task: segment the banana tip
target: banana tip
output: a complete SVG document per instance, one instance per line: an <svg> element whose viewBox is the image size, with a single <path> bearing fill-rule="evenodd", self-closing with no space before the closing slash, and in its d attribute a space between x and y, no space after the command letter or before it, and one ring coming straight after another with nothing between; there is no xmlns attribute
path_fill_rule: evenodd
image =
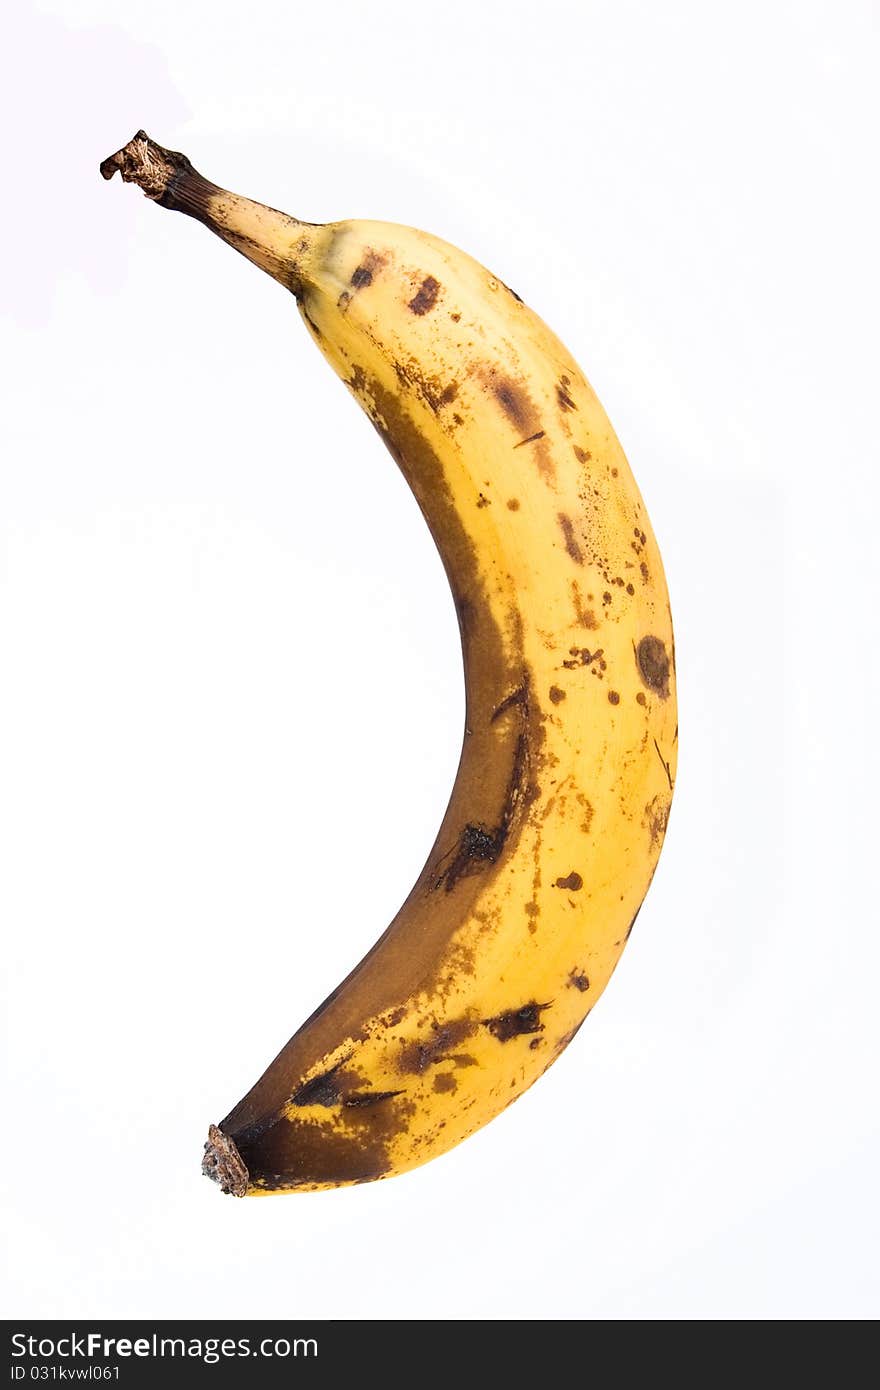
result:
<svg viewBox="0 0 880 1390"><path fill-rule="evenodd" d="M242 1159L234 1142L230 1137L222 1132L218 1126L211 1124L209 1128L208 1140L205 1144L202 1165L203 1174L219 1184L223 1193L239 1197L245 1196L248 1187L249 1177L248 1170Z"/></svg>

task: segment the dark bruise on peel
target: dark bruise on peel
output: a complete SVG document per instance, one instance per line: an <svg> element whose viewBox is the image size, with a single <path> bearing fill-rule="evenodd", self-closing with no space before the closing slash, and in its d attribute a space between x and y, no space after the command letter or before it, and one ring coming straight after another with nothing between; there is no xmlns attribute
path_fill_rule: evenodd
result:
<svg viewBox="0 0 880 1390"><path fill-rule="evenodd" d="M557 384L556 389L556 396L559 407L564 412L576 411L577 407L569 392L570 380L569 376L563 375Z"/></svg>
<svg viewBox="0 0 880 1390"><path fill-rule="evenodd" d="M430 1067L441 1061L454 1060L453 1050L463 1041L476 1031L476 1022L468 1019L456 1019L436 1028L427 1038L415 1040L403 1046L397 1068L404 1073L421 1075Z"/></svg>
<svg viewBox="0 0 880 1390"><path fill-rule="evenodd" d="M518 706L528 713L528 679L526 678L521 685L511 692L493 711L490 722L493 723L509 710Z"/></svg>
<svg viewBox="0 0 880 1390"><path fill-rule="evenodd" d="M505 1011L493 1017L483 1020L484 1024L499 1042L505 1043L518 1036L538 1033L544 1030L544 1025L540 1018L540 1014L551 1006L548 1002L543 1004L532 1002L517 1009Z"/></svg>
<svg viewBox="0 0 880 1390"><path fill-rule="evenodd" d="M665 645L661 639L652 635L647 635L641 639L635 650L637 666L641 678L646 686L656 693L662 700L669 697L670 660Z"/></svg>
<svg viewBox="0 0 880 1390"><path fill-rule="evenodd" d="M301 1085L291 1097L291 1102L295 1107L314 1106L332 1107L339 1104L342 1098L340 1087L338 1083L338 1075L344 1064L339 1062L336 1066Z"/></svg>
<svg viewBox="0 0 880 1390"><path fill-rule="evenodd" d="M469 822L463 827L457 847L449 852L453 857L436 877L433 885L435 889L443 886L450 893L459 881L481 871L485 866L495 864L500 857L507 841L516 810L524 796L528 771L528 743L526 733L521 733L517 741L512 771L500 821L494 828Z"/></svg>
<svg viewBox="0 0 880 1390"><path fill-rule="evenodd" d="M437 301L441 288L440 284L433 276L429 275L423 279L415 296L409 301L408 306L411 312L422 317L433 309Z"/></svg>
<svg viewBox="0 0 880 1390"><path fill-rule="evenodd" d="M356 1108L326 1121L292 1124L283 1119L265 1132L255 1144L237 1141L243 1158L253 1176L253 1182L263 1190L292 1190L319 1184L324 1185L369 1181L383 1177L390 1171L389 1146L397 1131L398 1119L391 1106L364 1109Z"/></svg>
<svg viewBox="0 0 880 1390"><path fill-rule="evenodd" d="M345 1107L352 1108L371 1106L393 1099L405 1093L401 1090L353 1093L347 1096L342 1102Z"/></svg>

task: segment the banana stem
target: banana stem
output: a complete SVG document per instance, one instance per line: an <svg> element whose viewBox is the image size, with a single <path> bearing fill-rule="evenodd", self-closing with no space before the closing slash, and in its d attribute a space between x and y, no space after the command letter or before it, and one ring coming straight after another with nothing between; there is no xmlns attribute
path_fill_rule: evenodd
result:
<svg viewBox="0 0 880 1390"><path fill-rule="evenodd" d="M126 145L101 163L100 171L105 180L111 179L118 170L123 180L138 185L147 197L166 208L184 213L201 222L228 244L297 295L301 286L298 266L311 245L314 226L217 186L202 176L185 155L160 146L140 129Z"/></svg>

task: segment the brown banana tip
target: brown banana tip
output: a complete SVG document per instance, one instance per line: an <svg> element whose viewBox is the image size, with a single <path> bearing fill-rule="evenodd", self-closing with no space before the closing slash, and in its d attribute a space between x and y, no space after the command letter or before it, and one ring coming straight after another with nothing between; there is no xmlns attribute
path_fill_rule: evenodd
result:
<svg viewBox="0 0 880 1390"><path fill-rule="evenodd" d="M100 163L100 173L105 180L109 180L118 169L123 180L137 184L148 198L159 201L164 196L173 180L182 173L195 173L189 159L178 152L168 150L156 143L143 130L139 130L125 146Z"/></svg>
<svg viewBox="0 0 880 1390"><path fill-rule="evenodd" d="M205 1144L202 1165L202 1173L220 1185L222 1193L239 1197L245 1197L247 1191L249 1179L248 1171L232 1139L221 1131L218 1126L211 1124L209 1128L208 1140Z"/></svg>

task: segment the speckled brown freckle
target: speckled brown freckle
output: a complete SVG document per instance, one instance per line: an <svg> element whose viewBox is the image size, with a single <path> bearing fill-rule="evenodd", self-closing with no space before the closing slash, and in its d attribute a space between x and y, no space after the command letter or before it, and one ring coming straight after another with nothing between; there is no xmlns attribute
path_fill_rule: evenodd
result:
<svg viewBox="0 0 880 1390"><path fill-rule="evenodd" d="M626 591L628 595L633 596L635 591L632 583L626 583Z"/></svg>
<svg viewBox="0 0 880 1390"><path fill-rule="evenodd" d="M619 470L616 466L611 469L611 476L617 479Z"/></svg>
<svg viewBox="0 0 880 1390"><path fill-rule="evenodd" d="M554 685L550 687L549 694L549 698L553 704L557 704L566 698L565 691Z"/></svg>
<svg viewBox="0 0 880 1390"><path fill-rule="evenodd" d="M573 446L574 453L579 462L585 463L591 460L592 456L590 451L584 449L577 446Z"/></svg>
<svg viewBox="0 0 880 1390"><path fill-rule="evenodd" d="M620 701L620 696L618 692L613 690L609 690L608 697L609 702L613 705L618 705Z"/></svg>
<svg viewBox="0 0 880 1390"><path fill-rule="evenodd" d="M453 1074L449 1073L438 1073L435 1077L433 1083L433 1090L438 1093L449 1092L453 1091L457 1089L457 1081Z"/></svg>
<svg viewBox="0 0 880 1390"><path fill-rule="evenodd" d="M479 509L491 505L490 499L486 498L484 494L480 493L476 504Z"/></svg>
<svg viewBox="0 0 880 1390"><path fill-rule="evenodd" d="M646 705L646 697L644 692L639 691L636 696L636 701L639 705L644 706Z"/></svg>
<svg viewBox="0 0 880 1390"><path fill-rule="evenodd" d="M519 499L515 498L510 498L507 502L507 508L512 511L517 511L520 507Z"/></svg>
<svg viewBox="0 0 880 1390"><path fill-rule="evenodd" d="M588 992L590 985L589 979L583 971L572 970L569 977L569 984L580 992Z"/></svg>

